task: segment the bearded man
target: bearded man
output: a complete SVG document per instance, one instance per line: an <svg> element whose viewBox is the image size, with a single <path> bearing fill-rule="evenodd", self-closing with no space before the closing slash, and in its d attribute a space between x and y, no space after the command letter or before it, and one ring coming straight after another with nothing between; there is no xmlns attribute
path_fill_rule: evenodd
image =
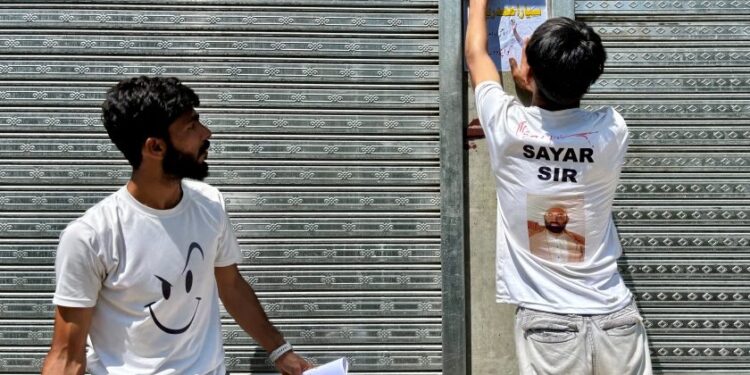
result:
<svg viewBox="0 0 750 375"><path fill-rule="evenodd" d="M201 182L208 174L207 159L211 132L202 122L195 108L199 106L198 96L176 78L138 77L121 81L109 90L102 106L104 125L110 138L134 168L127 184L91 208L81 217L70 223L61 235L56 260L55 323L52 344L43 366L42 374L83 374L85 370L92 374L201 374L222 375L226 374L218 298L241 327L264 348L279 371L286 375L299 375L311 365L296 353L269 321L251 286L244 280L237 267L243 258L225 208L223 196L216 188Z"/></svg>
<svg viewBox="0 0 750 375"><path fill-rule="evenodd" d="M585 241L584 237L566 229L569 220L568 211L561 207L552 207L545 212L544 217L544 227L533 221L528 222L529 234L529 248L532 254L547 260L559 263L575 263L582 262L584 258L585 246Z"/></svg>

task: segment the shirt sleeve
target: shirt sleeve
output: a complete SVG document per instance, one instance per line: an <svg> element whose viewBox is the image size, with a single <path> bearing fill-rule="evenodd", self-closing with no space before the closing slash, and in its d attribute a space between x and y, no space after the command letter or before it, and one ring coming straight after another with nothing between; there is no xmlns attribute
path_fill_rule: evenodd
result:
<svg viewBox="0 0 750 375"><path fill-rule="evenodd" d="M106 275L106 268L98 256L99 246L95 230L85 223L74 221L61 234L56 256L55 267L56 290L53 299L53 303L60 306L84 308L95 306L104 279Z"/></svg>
<svg viewBox="0 0 750 375"><path fill-rule="evenodd" d="M618 146L616 164L617 166L621 167L624 162L624 158L627 152L630 140L629 130L625 121L623 117L615 110L611 109L613 112L613 117L616 124L617 146Z"/></svg>
<svg viewBox="0 0 750 375"><path fill-rule="evenodd" d="M225 209L223 196L219 192L221 205L224 212L224 217L222 231L219 236L218 243L218 247L214 264L215 267L223 267L235 264L239 264L242 260L242 254L229 217Z"/></svg>
<svg viewBox="0 0 750 375"><path fill-rule="evenodd" d="M509 108L513 105L520 105L516 98L505 93L499 82L491 81L487 81L479 83L475 89L475 97L477 113L486 138L490 145L490 151L494 150L496 145L503 140L504 128Z"/></svg>

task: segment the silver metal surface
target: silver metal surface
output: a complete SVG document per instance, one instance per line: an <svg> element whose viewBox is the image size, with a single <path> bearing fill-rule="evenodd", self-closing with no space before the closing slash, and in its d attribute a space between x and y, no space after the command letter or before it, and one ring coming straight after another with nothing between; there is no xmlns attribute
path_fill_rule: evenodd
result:
<svg viewBox="0 0 750 375"><path fill-rule="evenodd" d="M462 321L443 321L444 305L452 320L465 314L456 302L460 264L450 264L447 288L443 268L462 254L455 240L443 241L443 225L463 217L455 210L463 193L440 171L447 164L460 172L461 139L444 141L442 132L447 128L460 135L460 48L439 42L439 33L459 34L460 6L447 2L439 6L450 11L447 19L438 13L438 0L163 0L5 1L0 12L0 351L0 373L37 373L50 342L54 262L58 235L68 222L127 182L131 168L106 136L99 110L105 91L120 79L137 75L177 76L199 93L201 120L213 130L208 182L220 187L243 253L242 274L255 288L267 312L301 354L318 364L346 355L356 374L425 374L456 373L443 368L443 352L461 357ZM222 312L228 367L232 373L269 374L273 368L262 351ZM442 220L447 206L451 211L450 221ZM443 302L444 287L452 297Z"/></svg>
<svg viewBox="0 0 750 375"><path fill-rule="evenodd" d="M211 141L212 153L208 158L245 159L249 158L264 159L326 159L339 156L341 160L357 160L363 158L374 159L422 159L433 160L437 157L439 150L438 142L429 138L407 140L396 138L386 140L348 139L339 136L326 139L320 136L315 139L280 139L255 137L245 140L216 138ZM22 135L17 138L6 138L0 141L0 158L54 158L58 159L97 158L122 159L122 155L108 138L83 138L72 135L64 138L48 137L41 139L29 139L27 135Z"/></svg>
<svg viewBox="0 0 750 375"><path fill-rule="evenodd" d="M214 131L216 138L268 133L318 134L322 132L338 134L378 134L389 135L424 134L438 134L439 120L436 111L423 111L343 109L333 111L323 108L314 113L306 113L300 110L283 112L277 109L213 108L199 107L200 119ZM26 107L22 109L15 107L0 112L0 129L11 134L20 133L95 133L101 136L104 129L99 118L100 114L99 110L92 108L77 108L75 112L67 110L63 107L52 109L41 107Z"/></svg>
<svg viewBox="0 0 750 375"><path fill-rule="evenodd" d="M34 29L63 27L67 29L100 30L118 29L133 32L145 30L176 30L182 32L191 30L212 31L255 31L266 32L270 29L281 31L325 32L332 31L380 32L396 29L402 32L438 32L438 20L434 12L381 12L363 11L353 12L349 9L336 7L312 9L304 13L276 7L248 7L229 12L218 7L207 11L198 11L182 8L161 7L157 4L144 9L92 9L84 5L73 5L65 9L46 8L20 9L5 9L0 12L0 21L8 28Z"/></svg>
<svg viewBox="0 0 750 375"><path fill-rule="evenodd" d="M616 15L621 17L626 16L679 16L683 17L691 15L728 15L747 14L750 10L750 2L745 0L729 1L689 1L680 0L676 1L654 0L604 0L590 1L576 0L575 5L575 14L580 17Z"/></svg>
<svg viewBox="0 0 750 375"><path fill-rule="evenodd" d="M243 191L234 191L228 190L224 192L225 203L228 210L233 212L336 211L346 210L357 211L438 211L440 207L440 198L438 192L419 190L404 191L397 188L386 188L382 191L342 189L332 190L317 188L314 189L281 191L250 189ZM113 192L112 189L101 191L83 191L71 189L66 191L61 189L46 191L0 191L0 207L17 212L36 211L58 212L67 211L82 213L82 208L91 206Z"/></svg>
<svg viewBox="0 0 750 375"><path fill-rule="evenodd" d="M75 61L62 58L32 61L25 56L13 56L5 55L0 62L0 77L19 80L39 78L40 74L45 78L51 80L73 80L77 81L110 80L131 75L149 75L156 71L161 71L164 76L184 75L187 81L198 83L205 80L233 82L296 82L338 82L342 80L353 82L418 83L436 83L438 78L438 66L430 65L428 61L416 59L410 65L401 65L401 61L372 58L368 61L353 60L341 61L318 59L311 61L299 58L289 58L279 59L239 57L234 59L224 58L188 58L173 62L161 58L156 60L140 59L136 56L123 59L113 59L109 55Z"/></svg>
<svg viewBox="0 0 750 375"><path fill-rule="evenodd" d="M237 185L265 185L352 186L406 186L410 185L427 186L434 189L439 182L439 167L437 162L410 163L394 162L381 162L381 164L330 161L313 163L308 161L301 161L292 166L282 160L277 163L246 161L231 164L220 160L212 160L210 175L205 182L218 185L226 184ZM69 160L48 164L52 160L44 159L35 160L18 160L19 164L0 164L0 176L6 184L32 184L122 185L126 183L131 171L130 166L122 161Z"/></svg>
<svg viewBox="0 0 750 375"><path fill-rule="evenodd" d="M469 355L470 334L468 328L467 312L469 308L468 301L466 266L467 253L466 238L468 211L465 207L464 202L466 195L465 184L464 119L466 110L463 97L464 92L462 42L462 18L463 6L461 1L443 0L440 7L440 60L441 148L440 152L441 168L440 180L442 198L440 230L442 251L443 317L442 327L443 337L443 370L446 374L463 375L470 371Z"/></svg>
<svg viewBox="0 0 750 375"><path fill-rule="evenodd" d="M215 9L220 6L224 9L229 10L242 7L259 5L266 6L270 5L288 7L325 6L368 7L382 7L387 6L408 7L436 7L439 0L244 0L240 2L233 0L160 0L157 6L174 6L178 5L182 8L188 6L203 9ZM122 7L135 7L147 9L155 3L151 0L128 0L125 4L120 0L80 0L76 3L94 6L115 4ZM42 7L47 8L52 4L66 3L66 0L27 0L20 2L11 0L3 7L9 7L13 6L26 8L34 4L41 4Z"/></svg>
<svg viewBox="0 0 750 375"><path fill-rule="evenodd" d="M405 87L401 84L401 89L374 87L359 87L341 88L339 85L314 89L301 88L299 84L295 86L289 84L286 88L279 84L260 87L203 87L195 83L196 92L201 98L201 107L241 107L245 109L254 107L277 108L308 108L312 106L325 106L328 110L346 108L381 109L399 106L403 109L415 108L436 110L438 106L436 87ZM102 104L107 87L76 86L73 82L59 85L48 84L44 87L0 85L0 101L9 106L45 106L93 107Z"/></svg>
<svg viewBox="0 0 750 375"><path fill-rule="evenodd" d="M580 0L575 2L576 16L593 27L603 38L609 56L604 75L592 88L583 105L591 109L610 104L621 113L629 124L631 143L617 192L614 215L624 249L619 268L642 310L649 335L651 354L656 372L665 374L748 373L750 369L750 317L747 313L750 302L750 233L748 229L750 168L748 116L748 79L750 2L744 1L722 1Z"/></svg>
<svg viewBox="0 0 750 375"><path fill-rule="evenodd" d="M42 35L22 30L12 33L5 29L0 35L0 54L72 54L83 55L168 56L197 55L237 57L251 54L274 57L367 57L380 56L385 58L410 57L435 58L439 52L436 37L419 35L409 38L407 34L396 35L396 39L385 34L375 34L369 38L358 34L342 35L334 33L317 37L296 33L289 35L263 32L223 33L212 36L206 36L200 32L195 32L189 36L179 32L161 33L125 34L121 31L113 32L100 31L92 35L68 34L58 29L45 30ZM166 71L166 67L158 66L152 69L151 75L163 75Z"/></svg>
<svg viewBox="0 0 750 375"><path fill-rule="evenodd" d="M290 213L280 213L273 216L269 213L246 216L231 215L234 232L238 238L283 238L296 237L319 238L388 237L406 238L413 237L440 237L440 220L438 214L416 216L403 213L358 214L349 212L347 216L337 213L332 214L310 213L294 215ZM60 233L75 216L34 213L21 216L0 216L0 238L58 238Z"/></svg>
<svg viewBox="0 0 750 375"><path fill-rule="evenodd" d="M690 47L686 47L686 43L678 40L668 41L647 41L626 41L620 42L608 41L604 42L608 53L608 67L668 67L672 69L684 69L688 67L696 68L746 67L750 58L750 47L743 43L720 41L691 41Z"/></svg>
<svg viewBox="0 0 750 375"><path fill-rule="evenodd" d="M433 322L440 319L442 308L440 291L427 293L417 293L413 292L409 295L395 292L368 292L338 293L338 296L331 297L331 293L326 294L305 292L301 293L286 293L280 298L278 292L259 292L262 304L270 317L276 321L282 319L286 322L307 322L320 319L319 323L326 322L336 322L363 321L363 319L376 317L391 322L398 320L405 321L415 319ZM0 316L9 321L13 319L26 319L16 324L23 324L27 320L35 321L42 320L49 322L54 312L54 306L50 304L51 294L38 292L33 296L29 293L6 293L0 294L3 298L0 308ZM222 310L222 317L224 321L232 320L230 316ZM324 318L315 318L317 314L326 316ZM3 350L9 350L13 348L4 347Z"/></svg>
<svg viewBox="0 0 750 375"><path fill-rule="evenodd" d="M278 268L270 270L255 270L243 272L244 277L252 287L258 291L296 292L303 291L317 292L324 291L367 291L390 290L396 289L402 292L409 291L430 290L439 291L441 282L439 267L433 267L433 270L397 269L359 270L341 270L341 267L324 270L317 270L301 271ZM45 271L33 270L25 270L20 266L14 270L5 270L0 277L0 293L8 293L16 291L33 292L54 292L54 270L49 269Z"/></svg>
<svg viewBox="0 0 750 375"><path fill-rule="evenodd" d="M407 346L398 345L361 347L350 348L346 346L307 346L301 345L295 347L295 352L305 357L313 358L314 363L321 364L343 357L347 357L352 367L360 369L367 374L382 374L386 372L390 374L440 374L441 366L440 345L434 345L421 347L417 345ZM267 362L267 355L261 350L250 350L228 346L226 350L226 363L233 373L274 374L271 370L271 364ZM11 373L27 372L31 368L40 368L44 358L41 351L45 346L38 346L2 353L3 371ZM266 369L259 371L254 369Z"/></svg>
<svg viewBox="0 0 750 375"><path fill-rule="evenodd" d="M334 337L340 345L353 344L366 344L392 345L424 343L440 344L441 330L439 323L421 323L411 324L394 321L378 322L371 323L367 321L356 324L328 324L324 323L312 326L310 324L296 325L277 323L286 338L302 344L313 345L329 344ZM0 334L10 342L18 347L44 345L52 338L52 326L30 325L2 325L0 329ZM222 333L226 345L242 345L249 348L257 346L237 324L225 323Z"/></svg>
<svg viewBox="0 0 750 375"><path fill-rule="evenodd" d="M249 238L239 240L243 257L249 265L310 265L320 263L331 265L340 264L355 268L352 264L357 264L357 268L378 265L389 267L395 265L415 264L423 267L437 265L440 261L440 248L438 239L371 239L367 241L355 238L345 242L331 242L331 238L314 241L310 239L300 239L298 244L288 239L282 244L276 242L266 243L261 240ZM56 245L54 239L45 240L33 239L22 242L17 238L5 243L0 243L0 266L40 265L47 266L54 264Z"/></svg>
<svg viewBox="0 0 750 375"><path fill-rule="evenodd" d="M575 5L576 5L574 0L548 0L547 3L547 8L549 17L566 17L571 19L575 18Z"/></svg>

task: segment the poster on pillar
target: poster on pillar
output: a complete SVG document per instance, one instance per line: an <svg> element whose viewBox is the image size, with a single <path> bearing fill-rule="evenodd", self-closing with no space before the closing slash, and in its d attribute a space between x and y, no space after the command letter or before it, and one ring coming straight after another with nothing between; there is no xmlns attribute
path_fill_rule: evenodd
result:
<svg viewBox="0 0 750 375"><path fill-rule="evenodd" d="M509 58L513 58L520 63L521 54L525 39L531 36L535 29L547 19L547 0L489 0L487 8L488 34L488 51L498 69L502 71L510 71Z"/></svg>

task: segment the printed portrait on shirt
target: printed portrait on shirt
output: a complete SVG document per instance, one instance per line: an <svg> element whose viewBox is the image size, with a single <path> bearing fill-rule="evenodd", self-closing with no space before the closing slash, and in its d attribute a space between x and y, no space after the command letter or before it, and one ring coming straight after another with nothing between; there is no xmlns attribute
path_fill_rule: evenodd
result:
<svg viewBox="0 0 750 375"><path fill-rule="evenodd" d="M559 197L528 194L527 199L527 224L529 243L528 249L534 255L545 260L557 263L576 263L583 262L585 258L585 221L582 195Z"/></svg>

